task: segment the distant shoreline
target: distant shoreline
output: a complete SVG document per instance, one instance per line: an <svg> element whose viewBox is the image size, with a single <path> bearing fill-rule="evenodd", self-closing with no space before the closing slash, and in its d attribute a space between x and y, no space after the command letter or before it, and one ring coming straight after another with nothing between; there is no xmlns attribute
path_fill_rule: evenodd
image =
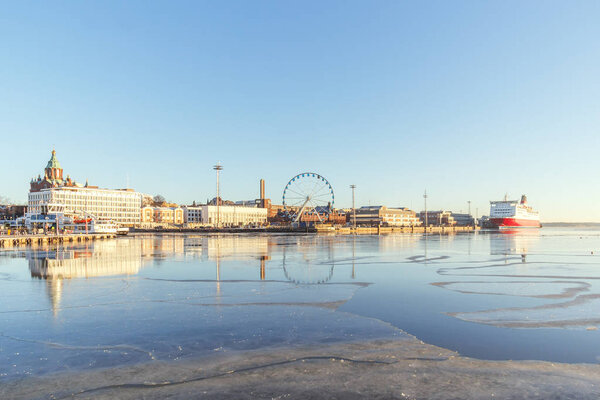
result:
<svg viewBox="0 0 600 400"><path fill-rule="evenodd" d="M600 227L600 222L542 222L543 227L576 227L581 226Z"/></svg>

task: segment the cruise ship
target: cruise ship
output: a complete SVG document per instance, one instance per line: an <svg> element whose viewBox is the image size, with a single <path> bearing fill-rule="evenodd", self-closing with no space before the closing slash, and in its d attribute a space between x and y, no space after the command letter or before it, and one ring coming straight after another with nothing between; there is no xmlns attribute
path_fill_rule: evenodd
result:
<svg viewBox="0 0 600 400"><path fill-rule="evenodd" d="M540 223L539 212L532 209L527 203L527 197L523 194L520 201L516 200L508 200L506 196L504 200L500 201L490 201L490 223L491 225L500 229L521 227L536 228L541 227Z"/></svg>

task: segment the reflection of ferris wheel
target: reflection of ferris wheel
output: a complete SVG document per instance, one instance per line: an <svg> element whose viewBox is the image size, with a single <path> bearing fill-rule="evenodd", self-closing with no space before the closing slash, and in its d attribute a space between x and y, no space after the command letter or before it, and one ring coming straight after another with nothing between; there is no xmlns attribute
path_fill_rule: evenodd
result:
<svg viewBox="0 0 600 400"><path fill-rule="evenodd" d="M299 247L292 252L291 257L286 257L286 247L283 247L282 265L284 275L287 280L296 284L309 285L313 285L326 283L332 279L334 271L334 261L331 246L327 255L319 251L320 247L313 242L311 247L305 248L298 242Z"/></svg>
<svg viewBox="0 0 600 400"><path fill-rule="evenodd" d="M303 214L312 216L321 223L323 214L329 214L333 207L334 201L334 193L331 184L322 176L316 173L306 172L295 176L286 184L283 194L283 205L286 212L294 222L298 222Z"/></svg>

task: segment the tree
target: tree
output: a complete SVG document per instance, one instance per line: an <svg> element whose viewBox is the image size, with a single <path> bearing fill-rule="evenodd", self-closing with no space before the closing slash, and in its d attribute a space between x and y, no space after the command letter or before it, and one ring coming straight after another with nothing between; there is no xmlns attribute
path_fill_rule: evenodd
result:
<svg viewBox="0 0 600 400"><path fill-rule="evenodd" d="M166 203L166 199L161 195L158 194L153 197L154 204L155 206L159 206L165 203Z"/></svg>

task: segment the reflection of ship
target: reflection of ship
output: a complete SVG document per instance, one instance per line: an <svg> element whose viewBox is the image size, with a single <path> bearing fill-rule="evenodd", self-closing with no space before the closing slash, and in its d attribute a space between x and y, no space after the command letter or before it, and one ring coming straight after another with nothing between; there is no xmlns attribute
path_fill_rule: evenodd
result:
<svg viewBox="0 0 600 400"><path fill-rule="evenodd" d="M527 197L522 194L521 201L509 200L505 197L504 201L490 201L490 216L489 221L492 226L502 229L519 227L540 228L540 223L539 212L535 211L527 205Z"/></svg>
<svg viewBox="0 0 600 400"><path fill-rule="evenodd" d="M497 234L490 234L490 253L493 255L521 255L522 261L525 262L528 251L533 247L539 238L539 230L534 230L506 229Z"/></svg>

